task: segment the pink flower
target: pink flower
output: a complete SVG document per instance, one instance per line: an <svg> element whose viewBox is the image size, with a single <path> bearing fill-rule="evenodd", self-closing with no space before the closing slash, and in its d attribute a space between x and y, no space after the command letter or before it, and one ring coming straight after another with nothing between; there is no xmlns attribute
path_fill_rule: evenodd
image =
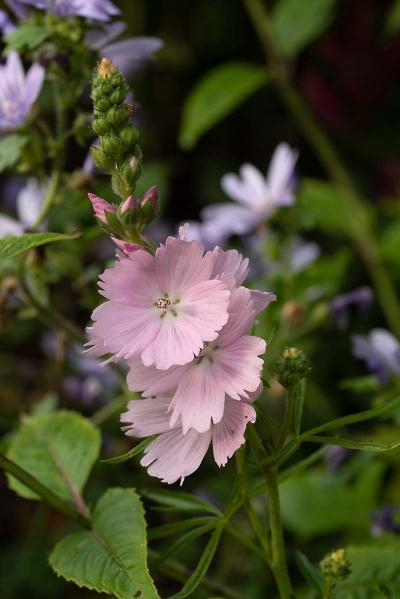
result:
<svg viewBox="0 0 400 599"><path fill-rule="evenodd" d="M218 424L214 424L206 431L201 433L192 428L185 435L179 421L170 429L169 408L171 397L165 396L129 401L127 412L121 414L121 422L125 425L123 429L128 436L139 437L144 437L156 434L160 435L149 444L141 461L142 466L148 467L148 474L160 478L163 482L171 484L180 479L182 485L183 479L198 469L211 443L213 447L213 453L215 461L219 467L225 466L228 460L245 441L244 434L248 422L255 422L256 416L255 410L249 403L257 398L262 389L261 384L254 394L246 401L235 401L227 397L223 417Z"/></svg>
<svg viewBox="0 0 400 599"><path fill-rule="evenodd" d="M204 249L196 242L186 242L169 237L164 245L159 247L154 255L139 249L128 257L121 257L114 267L105 271L100 278L102 293L108 300L97 308L92 315L94 323L90 330L91 343L96 351L115 354L116 358L131 359L136 357L146 366L154 365L158 369L165 370L175 365L183 365L192 361L194 355L198 355L206 342L213 342L228 319L229 288L225 281L213 274L215 260L212 253L204 254Z"/></svg>
<svg viewBox="0 0 400 599"><path fill-rule="evenodd" d="M213 342L206 342L203 348L189 363L160 371L153 367L146 367L140 359L134 357L128 360L129 371L127 379L130 390L141 392L148 397L168 394L170 398L168 409L170 416L170 427L175 427L179 422L184 435L192 428L201 433L208 431L212 423L217 424L223 419L226 396L234 400L248 399L251 393L255 392L260 383L263 361L259 356L265 352L266 346L265 341L258 337L248 335L247 331L253 323L257 313L277 297L270 293L256 292L255 297L246 287L236 287L232 290L228 309L229 319ZM221 279L230 280L226 273L221 273ZM221 261L222 269L230 261ZM237 266L242 258L238 255Z"/></svg>

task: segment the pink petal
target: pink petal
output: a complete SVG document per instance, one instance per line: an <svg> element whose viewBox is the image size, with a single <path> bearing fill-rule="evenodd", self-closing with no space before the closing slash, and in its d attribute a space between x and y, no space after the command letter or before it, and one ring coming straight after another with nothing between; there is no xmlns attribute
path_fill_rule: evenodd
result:
<svg viewBox="0 0 400 599"><path fill-rule="evenodd" d="M170 430L170 416L168 412L168 408L172 397L156 397L158 398L141 399L133 400L129 402L127 411L121 414L121 422L127 424L123 428L127 436L140 437L145 437L166 432Z"/></svg>
<svg viewBox="0 0 400 599"><path fill-rule="evenodd" d="M228 398L225 404L224 417L219 423L213 426L212 435L213 449L214 459L219 467L225 466L229 458L231 458L237 449L245 443L244 433L248 422L254 423L256 419L256 413L253 407L244 401L235 401Z"/></svg>
<svg viewBox="0 0 400 599"><path fill-rule="evenodd" d="M246 333L254 322L256 312L251 298L251 294L250 290L244 287L240 287L233 290L231 294L231 299L228 308L229 318L227 323L220 332L218 338L218 346L224 346L228 345Z"/></svg>
<svg viewBox="0 0 400 599"><path fill-rule="evenodd" d="M128 360L129 371L127 377L128 386L130 390L138 392L143 392L143 395L149 397L163 394L171 390L175 390L181 378L183 373L190 365L180 366L174 366L166 370L162 370L158 369L153 366L144 366L140 357L134 357Z"/></svg>
<svg viewBox="0 0 400 599"><path fill-rule="evenodd" d="M119 260L113 267L103 272L100 276L99 286L102 290L102 294L108 299L116 302L134 307L149 308L149 313L155 301L164 294L159 287L154 272L154 259L147 251L139 250L132 254L129 258Z"/></svg>
<svg viewBox="0 0 400 599"><path fill-rule="evenodd" d="M223 279L223 275L229 275L233 278L235 286L240 286L246 278L249 270L249 260L242 257L237 250L231 250L225 251L218 247L215 247L212 253L214 260L214 267L212 273L212 277L219 277Z"/></svg>
<svg viewBox="0 0 400 599"><path fill-rule="evenodd" d="M179 428L162 434L145 449L145 454L140 463L144 466L148 468L148 474L160 478L164 483L172 484L181 478L181 484L186 476L188 476L198 469L207 451L211 441L211 430L202 434L193 430L189 431L185 436Z"/></svg>
<svg viewBox="0 0 400 599"><path fill-rule="evenodd" d="M251 295L251 299L257 314L267 307L270 303L277 300L277 296L272 292L265 292L257 290L250 290Z"/></svg>
<svg viewBox="0 0 400 599"><path fill-rule="evenodd" d="M208 359L204 358L198 361L194 361L183 373L171 403L170 408L172 410L171 421L171 426L174 426L181 417L183 434L186 434L189 429L193 428L199 432L204 432L210 429L211 421L219 422L223 416L225 397L225 393L222 386L219 384L213 364Z"/></svg>
<svg viewBox="0 0 400 599"><path fill-rule="evenodd" d="M93 208L95 214L102 222L106 223L107 221L105 214L105 212L115 213L116 210L114 206L102 198L92 193L88 193L88 196Z"/></svg>
<svg viewBox="0 0 400 599"><path fill-rule="evenodd" d="M171 296L180 296L181 292L192 285L209 279L213 265L212 260L210 256L204 256L204 249L197 241L187 242L172 237L168 237L165 244L160 246L156 251L155 260L156 275L160 284L161 288L169 292Z"/></svg>

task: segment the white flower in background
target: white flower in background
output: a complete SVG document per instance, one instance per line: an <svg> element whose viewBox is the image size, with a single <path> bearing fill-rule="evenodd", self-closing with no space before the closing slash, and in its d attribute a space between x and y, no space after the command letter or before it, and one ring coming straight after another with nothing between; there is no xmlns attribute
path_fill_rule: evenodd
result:
<svg viewBox="0 0 400 599"><path fill-rule="evenodd" d="M0 214L0 238L10 235L17 236L21 235L27 230L31 229L34 225L42 207L45 197L47 185L34 178L29 178L25 187L18 194L16 202L16 206L18 219L15 219L7 215Z"/></svg>
<svg viewBox="0 0 400 599"><path fill-rule="evenodd" d="M223 176L221 183L223 190L239 205L228 203L220 203L206 207L201 214L205 224L212 223L214 229L220 229L221 235L221 240L232 234L243 235L249 233L262 223L279 208L283 206L291 206L295 200L294 192L295 184L294 170L298 157L298 152L285 143L280 143L275 150L265 177L255 166L247 163L241 166L239 175L229 173Z"/></svg>

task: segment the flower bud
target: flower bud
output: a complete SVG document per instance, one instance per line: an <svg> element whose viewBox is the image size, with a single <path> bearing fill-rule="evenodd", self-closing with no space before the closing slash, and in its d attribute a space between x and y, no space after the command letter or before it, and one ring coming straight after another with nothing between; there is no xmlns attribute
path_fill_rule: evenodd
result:
<svg viewBox="0 0 400 599"><path fill-rule="evenodd" d="M117 208L105 200L96 195L92 193L88 193L88 197L92 204L93 209L96 217L104 223L107 223L107 219L105 213L106 212L115 213Z"/></svg>
<svg viewBox="0 0 400 599"><path fill-rule="evenodd" d="M125 97L126 93L124 86L121 90L121 88L117 88L113 90L109 97L111 103L114 104L121 104L123 101Z"/></svg>
<svg viewBox="0 0 400 599"><path fill-rule="evenodd" d="M134 150L133 149L139 138L139 133L137 129L132 126L125 126L119 133L119 137L124 144L127 150L128 149Z"/></svg>
<svg viewBox="0 0 400 599"><path fill-rule="evenodd" d="M94 118L92 125L93 130L99 135L104 135L110 131L110 125L105 117L101 116Z"/></svg>
<svg viewBox="0 0 400 599"><path fill-rule="evenodd" d="M338 580L342 580L348 577L351 572L351 565L347 557L346 549L341 548L334 551L327 555L323 559L320 563L320 567L321 571L325 578L329 578Z"/></svg>
<svg viewBox="0 0 400 599"><path fill-rule="evenodd" d="M112 134L106 134L102 139L102 146L105 153L112 157L118 157L123 151L123 145L120 139L116 135Z"/></svg>
<svg viewBox="0 0 400 599"><path fill-rule="evenodd" d="M158 204L158 191L156 186L153 186L147 190L143 195L141 199L141 204L142 208L148 203L151 205L154 210L157 208Z"/></svg>
<svg viewBox="0 0 400 599"><path fill-rule="evenodd" d="M92 156L95 164L98 168L106 171L111 169L113 165L113 160L105 152L102 146L92 146L91 149Z"/></svg>
<svg viewBox="0 0 400 599"><path fill-rule="evenodd" d="M129 196L120 206L118 211L122 214L128 211L129 210L133 210L137 209L137 202L133 196Z"/></svg>
<svg viewBox="0 0 400 599"><path fill-rule="evenodd" d="M106 58L102 58L98 66L97 71L98 75L103 79L111 79L113 75L117 72L117 68L115 64L110 59Z"/></svg>
<svg viewBox="0 0 400 599"><path fill-rule="evenodd" d="M104 81L100 84L100 90L102 94L108 95L113 92L113 87L110 82Z"/></svg>
<svg viewBox="0 0 400 599"><path fill-rule="evenodd" d="M107 96L100 96L95 102L94 100L94 105L96 110L101 112L105 112L111 107L111 103Z"/></svg>
<svg viewBox="0 0 400 599"><path fill-rule="evenodd" d="M115 126L115 125L119 125L124 122L127 118L126 111L122 108L124 107L114 105L107 111L106 116L107 119L109 123Z"/></svg>
<svg viewBox="0 0 400 599"><path fill-rule="evenodd" d="M311 369L308 364L308 360L303 352L294 347L284 349L280 358L277 363L276 368L278 375L278 380L285 388L292 387L309 373Z"/></svg>

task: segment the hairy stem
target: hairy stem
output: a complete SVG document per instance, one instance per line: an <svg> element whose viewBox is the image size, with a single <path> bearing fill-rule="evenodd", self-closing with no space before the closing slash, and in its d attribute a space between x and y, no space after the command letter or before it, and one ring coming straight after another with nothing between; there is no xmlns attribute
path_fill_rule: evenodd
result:
<svg viewBox="0 0 400 599"><path fill-rule="evenodd" d="M65 162L66 120L65 115L65 101L63 94L62 87L59 80L53 80L54 101L56 112L56 133L54 141L54 150L55 154L53 162L52 172L49 184L47 190L44 202L35 222L33 227L38 227L46 217L53 203L57 196L59 189Z"/></svg>
<svg viewBox="0 0 400 599"><path fill-rule="evenodd" d="M363 202L345 166L342 162L329 138L294 87L289 79L284 59L280 54L274 42L268 13L261 0L242 0L265 51L268 71L277 90L282 100L300 127L334 181L338 184L347 201L350 233L353 243L367 270L376 292L386 319L390 327L396 335L400 337L400 305L393 285L379 254L377 243L369 222L368 215Z"/></svg>
<svg viewBox="0 0 400 599"><path fill-rule="evenodd" d="M292 588L287 568L283 531L281 519L277 472L275 468L266 466L263 469L268 496L268 502L269 518L271 533L272 560L271 564L281 599L289 599L292 595Z"/></svg>
<svg viewBox="0 0 400 599"><path fill-rule="evenodd" d="M276 444L277 449L282 448L290 432L292 425L293 417L294 399L295 387L290 387L287 392L286 404L285 413L280 434L278 440Z"/></svg>

